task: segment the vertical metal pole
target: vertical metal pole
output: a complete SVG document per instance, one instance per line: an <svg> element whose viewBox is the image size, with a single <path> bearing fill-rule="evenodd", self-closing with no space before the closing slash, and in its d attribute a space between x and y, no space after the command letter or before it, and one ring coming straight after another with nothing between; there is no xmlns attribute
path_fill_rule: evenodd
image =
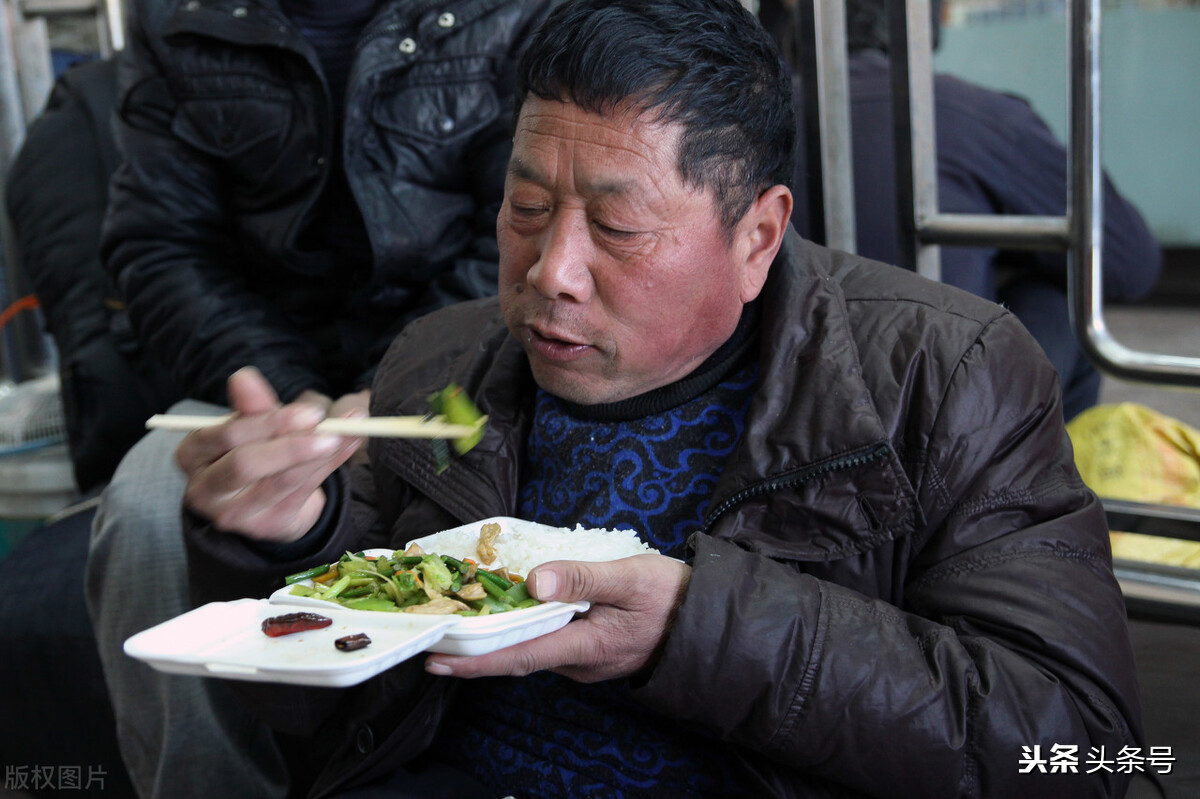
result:
<svg viewBox="0 0 1200 799"><path fill-rule="evenodd" d="M105 21L107 26L107 37L109 53L114 53L123 50L125 45L125 10L123 0L103 0Z"/></svg>
<svg viewBox="0 0 1200 799"><path fill-rule="evenodd" d="M25 132L25 119L18 76L17 61L14 46L14 33L11 15L14 11L13 2L3 2L0 6L0 175L6 175L12 158L19 147Z"/></svg>
<svg viewBox="0 0 1200 799"><path fill-rule="evenodd" d="M12 20L15 36L16 59L19 66L18 84L20 88L24 117L26 121L32 120L44 107L54 84L51 48L48 24L44 16Z"/></svg>
<svg viewBox="0 0 1200 799"><path fill-rule="evenodd" d="M936 143L933 103L932 45L931 11L928 0L888 0L889 48L893 94L893 117L896 134L895 147L897 207L900 218L900 265L934 280L941 280L940 251L936 246L923 244L919 235L924 221L938 214Z"/></svg>
<svg viewBox="0 0 1200 799"><path fill-rule="evenodd" d="M1 2L0 7L0 181L6 176L13 157L23 139L25 128L23 105L17 75L17 67L10 13L14 10L10 2ZM18 349L14 326L10 325L0 330L0 384L10 381L16 382L18 367ZM0 263L0 309L7 308L14 300L8 277L7 263ZM4 236L6 248L9 237Z"/></svg>
<svg viewBox="0 0 1200 799"><path fill-rule="evenodd" d="M806 173L803 187L808 214L808 238L819 244L827 243L827 223L824 204L824 185L826 177L824 173L821 142L821 109L817 59L817 36L815 2L799 2L795 10L796 35L795 40L795 67L803 105L797 109L799 134L804 148L803 157Z"/></svg>
<svg viewBox="0 0 1200 799"><path fill-rule="evenodd" d="M850 121L846 32L844 0L816 0L813 4L816 35L815 39L821 152L826 246L853 253L857 252L856 239L851 126Z"/></svg>
<svg viewBox="0 0 1200 799"><path fill-rule="evenodd" d="M1069 56L1070 62L1070 131L1068 204L1071 245L1068 257L1071 261L1069 291L1073 326L1083 343L1106 337L1100 288L1102 263L1101 251L1103 210L1101 192L1096 190L1101 180L1099 135L1100 125L1100 63L1099 59L1100 19L1099 0L1070 0Z"/></svg>

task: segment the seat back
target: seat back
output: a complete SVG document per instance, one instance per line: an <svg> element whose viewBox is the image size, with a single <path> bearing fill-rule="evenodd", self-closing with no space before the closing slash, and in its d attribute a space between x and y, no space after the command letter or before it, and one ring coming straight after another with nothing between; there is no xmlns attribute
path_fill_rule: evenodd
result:
<svg viewBox="0 0 1200 799"><path fill-rule="evenodd" d="M40 302L47 327L57 347L68 441L78 487L85 492L108 480L123 454L142 436L147 416L165 410L179 395L164 371L141 349L129 325L122 302L99 257L99 241L107 203L109 178L120 160L110 121L115 97L115 62L100 59L72 66L56 82L45 109L31 124L6 178L5 197L19 266Z"/></svg>

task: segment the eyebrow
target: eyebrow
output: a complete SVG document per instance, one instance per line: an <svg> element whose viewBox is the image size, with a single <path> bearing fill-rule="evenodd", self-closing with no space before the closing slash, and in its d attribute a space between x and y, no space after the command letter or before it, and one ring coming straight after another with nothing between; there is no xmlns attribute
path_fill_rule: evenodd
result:
<svg viewBox="0 0 1200 799"><path fill-rule="evenodd" d="M636 184L632 181L603 181L601 182L585 182L579 187L585 194L600 195L627 195ZM515 158L510 161L507 172L513 178L531 181L541 186L546 186L550 182L545 176L528 164Z"/></svg>

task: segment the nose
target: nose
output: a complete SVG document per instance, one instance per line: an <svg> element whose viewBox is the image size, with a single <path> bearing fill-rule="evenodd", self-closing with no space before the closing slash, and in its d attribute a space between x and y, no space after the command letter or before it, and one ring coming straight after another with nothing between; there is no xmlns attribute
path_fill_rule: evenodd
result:
<svg viewBox="0 0 1200 799"><path fill-rule="evenodd" d="M586 302L591 295L593 288L592 276L589 268L591 244L586 221L569 213L556 215L545 231L539 256L527 274L527 281L534 289L547 298Z"/></svg>

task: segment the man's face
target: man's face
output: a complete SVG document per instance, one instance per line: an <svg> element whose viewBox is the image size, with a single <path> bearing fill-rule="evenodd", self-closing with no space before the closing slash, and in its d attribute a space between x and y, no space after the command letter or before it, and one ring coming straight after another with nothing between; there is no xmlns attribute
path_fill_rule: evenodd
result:
<svg viewBox="0 0 1200 799"><path fill-rule="evenodd" d="M572 104L529 98L519 117L497 230L500 253L499 295L507 324L527 352L537 384L556 395L581 404L613 402L671 383L693 371L732 334L744 305L758 289L747 290L741 266L722 229L712 194L685 185L676 168L680 125L662 125L623 111L601 116Z"/></svg>

